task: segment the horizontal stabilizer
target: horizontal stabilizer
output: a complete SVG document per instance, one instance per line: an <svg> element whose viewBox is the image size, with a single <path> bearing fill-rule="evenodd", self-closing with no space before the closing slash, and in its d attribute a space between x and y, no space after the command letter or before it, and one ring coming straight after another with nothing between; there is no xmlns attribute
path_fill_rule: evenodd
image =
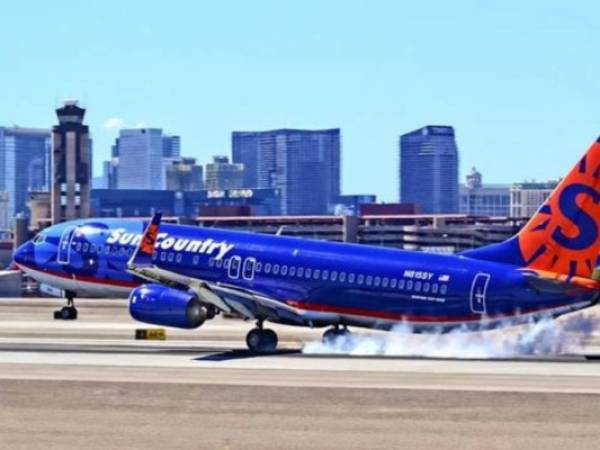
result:
<svg viewBox="0 0 600 450"><path fill-rule="evenodd" d="M555 293L568 293L572 294L578 291L584 292L595 291L600 291L600 281L584 277L570 277L557 273L538 270L525 269L521 271L531 287L542 292Z"/></svg>

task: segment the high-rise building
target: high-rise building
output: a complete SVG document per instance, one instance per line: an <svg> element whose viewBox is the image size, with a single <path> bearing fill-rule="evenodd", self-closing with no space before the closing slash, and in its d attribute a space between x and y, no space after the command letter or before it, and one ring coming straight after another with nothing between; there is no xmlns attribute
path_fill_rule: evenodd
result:
<svg viewBox="0 0 600 450"><path fill-rule="evenodd" d="M545 182L526 182L513 184L510 189L510 216L514 218L529 218L535 213L558 185L558 181L549 181Z"/></svg>
<svg viewBox="0 0 600 450"><path fill-rule="evenodd" d="M163 138L163 156L167 158L178 158L181 156L180 151L181 141L180 136L172 136L164 135Z"/></svg>
<svg viewBox="0 0 600 450"><path fill-rule="evenodd" d="M174 191L195 191L203 189L204 185L203 180L203 169L201 165L196 164L196 159L194 158L185 157L178 160L173 161L166 167L166 189Z"/></svg>
<svg viewBox="0 0 600 450"><path fill-rule="evenodd" d="M458 157L458 151L455 139L454 129L449 126L427 126L400 136L399 144L400 150L400 200L404 203L414 203L418 205L420 212L426 214L457 213L459 208Z"/></svg>
<svg viewBox="0 0 600 450"><path fill-rule="evenodd" d="M52 222L56 223L77 218L89 217L90 211L90 188L92 173L92 149L88 126L83 124L85 109L79 107L77 101L66 101L63 106L55 110L60 124L53 127L52 138L52 171L51 206Z"/></svg>
<svg viewBox="0 0 600 450"><path fill-rule="evenodd" d="M510 184L482 184L482 174L473 167L471 173L466 176L466 183L460 185L459 190L460 199L459 212L462 214L486 216L501 216L508 217L510 213Z"/></svg>
<svg viewBox="0 0 600 450"><path fill-rule="evenodd" d="M118 167L118 189L163 189L165 184L165 178L163 160L163 145L164 137L161 129L145 128L138 129L121 129L118 140L118 152L119 156Z"/></svg>
<svg viewBox="0 0 600 450"><path fill-rule="evenodd" d="M233 162L245 164L244 187L275 188L281 192L281 209L283 214L297 215L314 214L325 214L333 211L340 193L340 129L314 130L281 129L272 131L252 132L233 132L232 137Z"/></svg>
<svg viewBox="0 0 600 450"><path fill-rule="evenodd" d="M244 165L243 183L243 187L248 188L255 188L259 186L258 177L259 170L258 165L259 156L261 147L260 143L261 137L265 137L264 147L268 146L269 135L262 132L232 132L232 159L234 163L239 163ZM261 183L266 186L269 183Z"/></svg>
<svg viewBox="0 0 600 450"><path fill-rule="evenodd" d="M205 176L205 183L206 189L215 189L219 190L234 189L240 189L243 185L244 165L239 163L230 163L228 158L225 156L214 156L212 163L207 163L205 166L206 171Z"/></svg>
<svg viewBox="0 0 600 450"><path fill-rule="evenodd" d="M38 190L48 190L50 182L50 129L40 129L13 127L0 127L0 189L3 200L0 206L4 211L0 212L0 217L7 217L9 222L18 214L29 215L27 205L29 191ZM10 224L4 224L0 227L6 227Z"/></svg>
<svg viewBox="0 0 600 450"><path fill-rule="evenodd" d="M109 181L109 187L116 186L120 189L165 189L167 184L166 173L167 167L180 160L180 137L163 134L163 129L151 128L141 128L137 129L122 129L112 148L111 152L110 171L108 165L105 173L110 174Z"/></svg>

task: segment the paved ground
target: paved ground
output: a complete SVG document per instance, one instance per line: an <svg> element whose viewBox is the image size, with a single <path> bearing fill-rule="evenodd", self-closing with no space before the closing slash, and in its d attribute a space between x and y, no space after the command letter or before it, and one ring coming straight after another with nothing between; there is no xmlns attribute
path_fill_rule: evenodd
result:
<svg viewBox="0 0 600 450"><path fill-rule="evenodd" d="M0 449L47 448L227 448L231 449L328 448L598 448L600 440L600 428L597 423L600 406L600 364L581 355L505 360L469 360L392 357L350 357L342 355L302 355L302 342L319 339L320 331L278 327L283 350L274 355L252 355L245 351L243 341L250 324L221 318L194 332L169 330L167 342L142 342L131 339L137 324L128 319L125 303L102 301L80 304L81 321L73 322L52 321L51 312L58 303L45 300L0 301ZM595 353L600 340L595 332L584 353Z"/></svg>

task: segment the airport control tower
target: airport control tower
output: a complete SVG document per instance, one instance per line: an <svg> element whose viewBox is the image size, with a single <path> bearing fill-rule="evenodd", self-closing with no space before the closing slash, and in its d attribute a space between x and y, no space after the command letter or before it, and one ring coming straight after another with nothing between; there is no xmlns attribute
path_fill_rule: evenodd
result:
<svg viewBox="0 0 600 450"><path fill-rule="evenodd" d="M57 223L68 220L89 217L90 211L91 152L91 143L88 126L82 124L86 109L79 107L77 101L65 101L63 106L55 110L60 124L53 127L52 144L52 169L51 204L52 223Z"/></svg>

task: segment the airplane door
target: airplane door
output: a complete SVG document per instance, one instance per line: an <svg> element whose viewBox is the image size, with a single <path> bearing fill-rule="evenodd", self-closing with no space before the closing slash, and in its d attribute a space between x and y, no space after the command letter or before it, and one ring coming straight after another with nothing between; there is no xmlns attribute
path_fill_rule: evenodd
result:
<svg viewBox="0 0 600 450"><path fill-rule="evenodd" d="M256 259L253 257L249 257L245 259L243 267L242 275L245 280L252 281L254 278L255 269L256 265Z"/></svg>
<svg viewBox="0 0 600 450"><path fill-rule="evenodd" d="M71 245L75 231L76 227L73 226L65 228L63 232L59 241L58 251L57 256L57 262L64 264L69 264L70 262Z"/></svg>
<svg viewBox="0 0 600 450"><path fill-rule="evenodd" d="M471 289L470 298L470 303L471 309L474 313L485 314L486 312L486 298L488 285L491 277L488 273L477 273L474 278Z"/></svg>
<svg viewBox="0 0 600 450"><path fill-rule="evenodd" d="M233 279L238 279L240 275L241 267L241 257L239 256L233 256L230 260L228 270L228 276Z"/></svg>

